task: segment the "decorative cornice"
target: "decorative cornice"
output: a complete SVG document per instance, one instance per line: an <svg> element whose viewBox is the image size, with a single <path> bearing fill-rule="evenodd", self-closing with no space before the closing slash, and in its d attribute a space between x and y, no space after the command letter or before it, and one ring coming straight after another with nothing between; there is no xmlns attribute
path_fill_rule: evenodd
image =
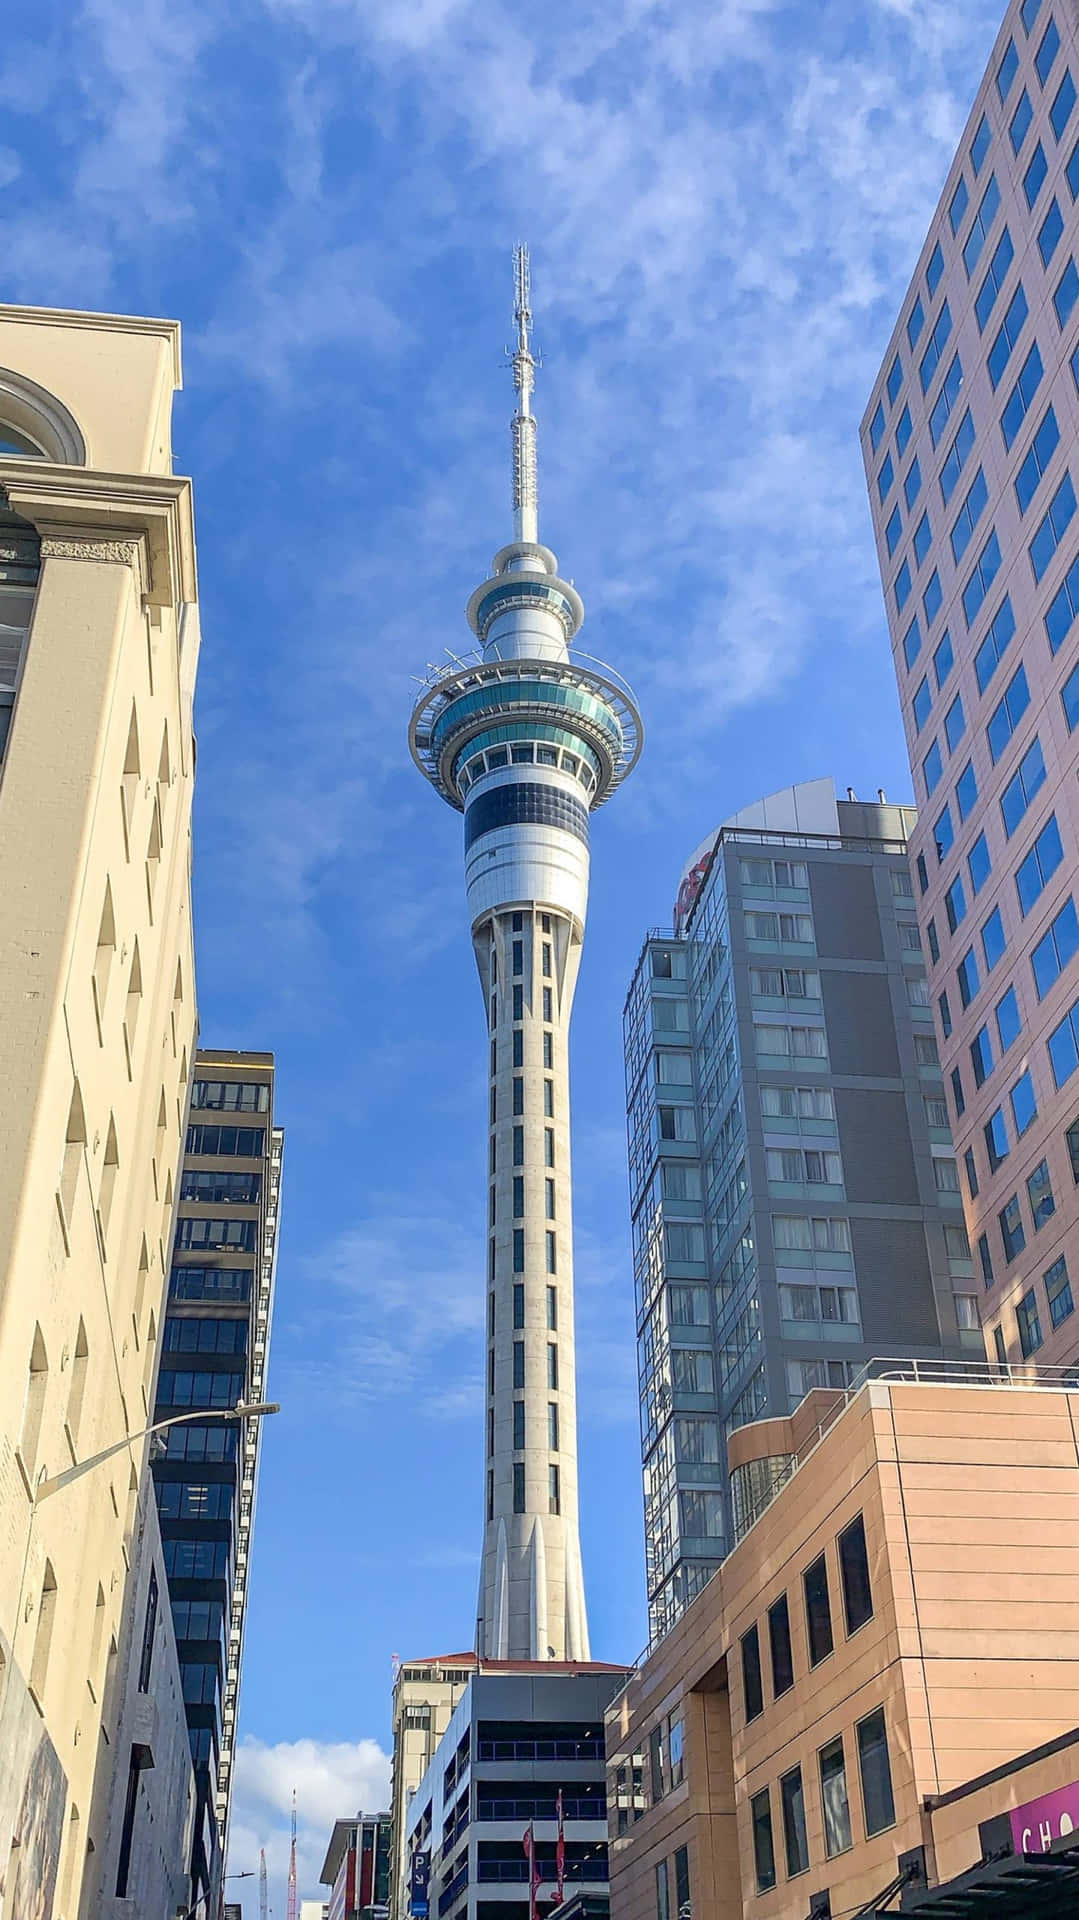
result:
<svg viewBox="0 0 1079 1920"><path fill-rule="evenodd" d="M43 550L71 558L134 562L134 548L140 552L146 599L153 605L169 606L197 600L191 481L173 476L119 475L18 460L0 460L0 489L14 511L33 524L43 539Z"/></svg>
<svg viewBox="0 0 1079 1920"><path fill-rule="evenodd" d="M101 563L123 564L135 571L138 577L137 587L140 597L145 597L148 566L147 542L142 534L124 540L95 536L91 531L83 535L63 538L45 536L41 539L40 548L42 560L52 557Z"/></svg>

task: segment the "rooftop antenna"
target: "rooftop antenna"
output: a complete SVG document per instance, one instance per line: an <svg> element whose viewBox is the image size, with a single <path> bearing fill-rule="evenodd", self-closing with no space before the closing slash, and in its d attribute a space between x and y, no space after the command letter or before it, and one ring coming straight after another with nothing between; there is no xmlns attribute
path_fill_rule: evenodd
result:
<svg viewBox="0 0 1079 1920"><path fill-rule="evenodd" d="M268 1881L265 1848L260 1850L259 1884L259 1910L260 1920L268 1920Z"/></svg>
<svg viewBox="0 0 1079 1920"><path fill-rule="evenodd" d="M287 1895L287 1920L297 1920L298 1906L297 1877L297 1837L296 1792L293 1788L291 1822L291 1840Z"/></svg>
<svg viewBox="0 0 1079 1920"><path fill-rule="evenodd" d="M517 329L517 344L512 359L514 383L518 399L512 422L514 526L516 541L538 544L538 511L536 423L530 407L534 387L536 362L531 350L530 331L532 327L530 265L526 245L519 243L514 249L515 320Z"/></svg>

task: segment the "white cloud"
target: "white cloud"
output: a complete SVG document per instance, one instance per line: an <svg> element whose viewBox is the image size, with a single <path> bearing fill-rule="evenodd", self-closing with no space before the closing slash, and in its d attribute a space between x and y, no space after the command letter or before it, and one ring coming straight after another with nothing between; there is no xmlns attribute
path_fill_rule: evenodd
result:
<svg viewBox="0 0 1079 1920"><path fill-rule="evenodd" d="M258 1910L258 1873L260 1852L265 1848L271 1912L284 1920L293 1790L296 1794L298 1879L301 1897L325 1897L318 1880L334 1821L357 1814L389 1809L390 1757L374 1739L330 1742L306 1738L269 1744L251 1738L241 1739L237 1750L228 1873L254 1873L253 1880L229 1883L227 1897L241 1900L247 1920L253 1920Z"/></svg>

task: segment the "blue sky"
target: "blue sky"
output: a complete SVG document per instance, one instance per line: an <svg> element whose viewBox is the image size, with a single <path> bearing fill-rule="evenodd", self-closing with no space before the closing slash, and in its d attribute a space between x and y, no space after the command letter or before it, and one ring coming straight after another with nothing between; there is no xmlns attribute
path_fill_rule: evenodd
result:
<svg viewBox="0 0 1079 1920"><path fill-rule="evenodd" d="M285 1410L267 1431L247 1654L232 1866L250 1868L266 1844L281 1916L290 1788L299 1788L304 1892L312 1894L332 1818L386 1798L390 1657L459 1648L471 1640L480 1513L484 1045L461 878L460 823L412 769L404 740L415 672L468 640L462 608L508 531L510 247L521 236L532 246L540 373L541 530L586 600L585 645L631 678L647 721L642 765L594 827L591 920L575 1017L574 1070L584 1549L595 1654L629 1659L645 1637L620 1034L621 1004L645 929L667 923L683 858L723 815L784 783L821 774L896 798L910 794L856 438L860 413L1002 10L1001 0L602 0L228 0L40 0L0 53L0 184L5 185L4 299L169 314L183 321L186 385L174 418L178 469L195 476L203 621L195 882L203 1040L276 1050L287 1179L272 1378Z"/></svg>

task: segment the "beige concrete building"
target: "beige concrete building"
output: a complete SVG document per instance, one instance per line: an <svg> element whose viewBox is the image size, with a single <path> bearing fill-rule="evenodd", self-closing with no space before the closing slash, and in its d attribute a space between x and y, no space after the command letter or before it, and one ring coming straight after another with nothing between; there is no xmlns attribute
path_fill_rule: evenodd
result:
<svg viewBox="0 0 1079 1920"><path fill-rule="evenodd" d="M405 1662L398 1669L394 1683L392 1716L391 1839L389 1898L390 1920L403 1920L409 1910L405 1878L407 1856L407 1814L412 1797L423 1779L469 1679L479 1665L475 1653L467 1652Z"/></svg>
<svg viewBox="0 0 1079 1920"><path fill-rule="evenodd" d="M55 1492L49 1480L148 1423L195 1019L190 906L191 704L199 642L190 482L172 476L169 420L180 378L178 329L173 322L0 306L0 968L5 1010L0 1032L0 1906L6 1920L76 1915L92 1831L95 1771L113 1730L102 1722L118 1648L140 1500L148 1499L144 1441Z"/></svg>
<svg viewBox="0 0 1079 1920"><path fill-rule="evenodd" d="M935 1384L877 1380L848 1395L816 1392L792 1416L742 1428L731 1440L733 1473L758 1483L756 1514L722 1567L634 1677L606 1716L612 1910L619 1920L802 1920L884 1909L903 1883L903 1910L957 1875L988 1873L981 1861L1011 1845L993 1874L1025 1870L1022 1854L1043 1852L1061 1836L1059 1809L1040 1808L1041 1797L1079 1782L1079 1493L1078 1394L1033 1378L1022 1383ZM767 1462L793 1463L792 1475L766 1505ZM1042 1912L1042 1908L980 1906L938 1906L939 1913Z"/></svg>

